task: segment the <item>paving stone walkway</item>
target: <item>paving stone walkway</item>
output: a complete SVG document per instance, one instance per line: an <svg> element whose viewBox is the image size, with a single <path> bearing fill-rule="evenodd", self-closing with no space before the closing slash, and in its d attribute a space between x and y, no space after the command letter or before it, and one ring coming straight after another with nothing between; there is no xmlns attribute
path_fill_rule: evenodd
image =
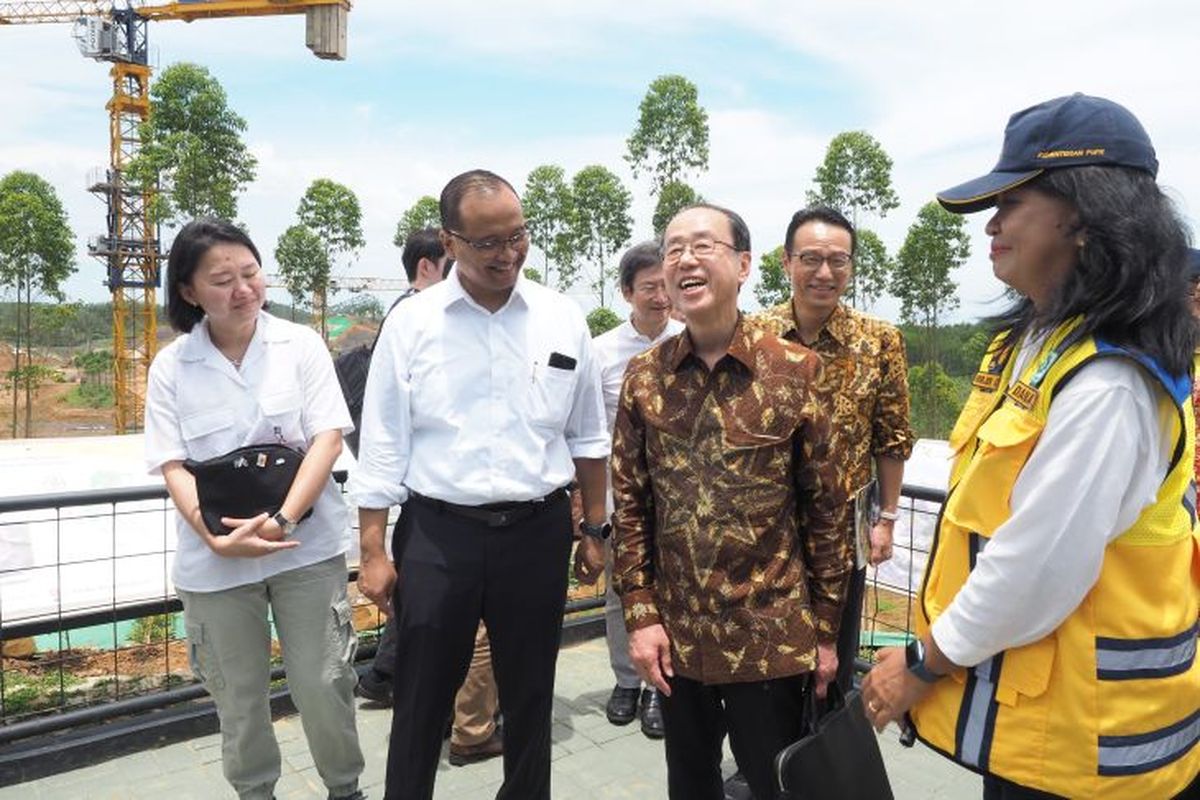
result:
<svg viewBox="0 0 1200 800"><path fill-rule="evenodd" d="M661 743L644 738L636 724L618 728L608 723L602 710L612 684L604 640L594 640L564 649L560 654L554 711L552 758L553 797L561 800L665 799L666 773ZM1 789L0 800L128 800L136 798L167 798L171 800L237 800L221 774L219 736L212 735L113 759L104 763ZM972 800L981 796L980 779L919 745L912 749L902 749L892 728L879 739L897 800ZM277 800L323 800L326 795L305 742L297 716L278 719L274 726L284 759L283 774L276 788ZM463 767L450 767L443 754L437 778L436 800L492 800L502 779L501 759ZM361 786L372 800L382 797L390 710L360 705L358 723L366 764ZM726 772L734 767L727 755Z"/></svg>

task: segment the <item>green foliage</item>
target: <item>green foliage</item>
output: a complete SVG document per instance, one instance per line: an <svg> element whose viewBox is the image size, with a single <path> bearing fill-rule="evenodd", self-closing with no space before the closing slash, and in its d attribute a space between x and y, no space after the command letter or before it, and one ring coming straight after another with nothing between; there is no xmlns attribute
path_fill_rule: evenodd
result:
<svg viewBox="0 0 1200 800"><path fill-rule="evenodd" d="M62 402L67 406L97 409L104 408L111 408L114 404L114 395L111 385L93 382L84 382L70 390L62 398Z"/></svg>
<svg viewBox="0 0 1200 800"><path fill-rule="evenodd" d="M621 319L612 309L602 306L593 309L587 316L586 319L592 338L598 336L616 327L621 324Z"/></svg>
<svg viewBox="0 0 1200 800"><path fill-rule="evenodd" d="M761 257L758 282L753 289L755 297L762 308L767 309L789 300L792 294L792 289L790 278L784 269L784 246L779 246L772 250L764 253Z"/></svg>
<svg viewBox="0 0 1200 800"><path fill-rule="evenodd" d="M983 322L942 325L932 332L922 326L901 324L900 328L904 336L909 364L923 363L925 354L932 350L931 337L936 337L938 345L938 362L948 375L954 377L973 376L978 369L984 349L991 338Z"/></svg>
<svg viewBox="0 0 1200 800"><path fill-rule="evenodd" d="M572 193L575 199L574 229L573 234L581 255L594 266L592 289L597 293L601 306L606 305L606 290L615 275L615 265L610 263L612 256L627 244L631 236L632 220L630 213L631 195L616 175L603 166L591 165L580 170L572 179Z"/></svg>
<svg viewBox="0 0 1200 800"><path fill-rule="evenodd" d="M233 220L237 213L237 196L256 177L257 161L241 139L247 127L244 119L228 107L226 92L206 68L192 63L176 63L163 70L151 88L151 113L141 129L144 145L127 170L132 182L158 191L151 203L152 216L171 226L204 214Z"/></svg>
<svg viewBox="0 0 1200 800"><path fill-rule="evenodd" d="M126 637L126 641L135 644L149 644L165 642L175 638L174 634L177 614L172 613L142 617L135 620Z"/></svg>
<svg viewBox="0 0 1200 800"><path fill-rule="evenodd" d="M544 253L544 269L539 273L549 285L552 274L558 272L554 285L561 290L569 288L577 281L579 273L579 246L575 234L575 198L570 185L566 183L564 170L560 166L547 164L536 167L527 178L522 204L532 244Z"/></svg>
<svg viewBox="0 0 1200 800"><path fill-rule="evenodd" d="M383 319L385 311L381 302L375 295L367 293L360 293L333 306L331 310L333 314L349 317L362 321L377 322Z"/></svg>
<svg viewBox="0 0 1200 800"><path fill-rule="evenodd" d="M855 252L853 277L850 292L852 298L861 302L862 307L869 307L885 292L893 267L892 261L881 239L872 230L865 228L858 228Z"/></svg>
<svg viewBox="0 0 1200 800"><path fill-rule="evenodd" d="M702 172L708 168L709 150L709 133L707 112L698 102L698 90L692 82L680 75L664 75L653 80L639 107L639 118L633 133L627 141L627 153L625 157L635 177L642 173L650 176L653 195L669 183L686 179L692 172Z"/></svg>
<svg viewBox="0 0 1200 800"><path fill-rule="evenodd" d="M543 283L543 277L541 271L540 271L533 267L527 266L523 268L523 274L526 279L538 283Z"/></svg>
<svg viewBox="0 0 1200 800"><path fill-rule="evenodd" d="M704 201L703 197L698 194L692 187L680 181L670 181L663 186L660 192L652 218L652 224L655 236L661 238L666 226L677 213L684 208Z"/></svg>
<svg viewBox="0 0 1200 800"><path fill-rule="evenodd" d="M430 195L425 195L418 199L413 206L403 213L397 225L393 240L396 247L403 248L408 237L414 232L428 228L441 228L439 201Z"/></svg>
<svg viewBox="0 0 1200 800"><path fill-rule="evenodd" d="M80 678L65 670L48 672L41 674L28 674L12 668L5 671L5 678L0 696L0 716L7 718L37 710L52 708L59 704L61 691L74 689L83 682Z"/></svg>
<svg viewBox="0 0 1200 800"><path fill-rule="evenodd" d="M75 271L73 235L69 227L65 211L53 187L41 177L29 172L12 171L0 179L0 285L17 288L18 294L36 292L62 300L61 284Z"/></svg>
<svg viewBox="0 0 1200 800"><path fill-rule="evenodd" d="M921 325L933 334L943 314L958 306L957 286L950 276L952 271L964 264L970 253L970 244L962 216L947 212L934 200L921 209L916 220L910 228L898 255L892 277L891 293L901 301L901 320L907 323ZM930 335L924 360L937 361L937 338Z"/></svg>
<svg viewBox="0 0 1200 800"><path fill-rule="evenodd" d="M297 224L288 228L279 238L275 251L275 257L285 286L295 302L305 306L309 305L314 294L325 291L329 285L331 273L329 254L318 235L303 224Z"/></svg>
<svg viewBox="0 0 1200 800"><path fill-rule="evenodd" d="M313 180L301 200L297 211L298 221L320 238L332 264L341 256L354 254L365 245L361 224L362 218L361 210L356 194L344 185L325 178Z"/></svg>
<svg viewBox="0 0 1200 800"><path fill-rule="evenodd" d="M823 163L817 168L814 180L816 187L806 194L809 205L824 205L842 211L857 224L857 216L863 212L873 212L882 217L900 204L891 184L892 161L877 140L863 130L839 133L830 141Z"/></svg>
<svg viewBox="0 0 1200 800"><path fill-rule="evenodd" d="M928 362L910 367L908 377L911 408L911 422L918 438L946 439L965 400L965 389L969 388L969 378L954 379L947 374L937 362Z"/></svg>
<svg viewBox="0 0 1200 800"><path fill-rule="evenodd" d="M84 372L84 382L90 382L111 380L111 369L113 354L110 350L91 350L74 356L71 363Z"/></svg>

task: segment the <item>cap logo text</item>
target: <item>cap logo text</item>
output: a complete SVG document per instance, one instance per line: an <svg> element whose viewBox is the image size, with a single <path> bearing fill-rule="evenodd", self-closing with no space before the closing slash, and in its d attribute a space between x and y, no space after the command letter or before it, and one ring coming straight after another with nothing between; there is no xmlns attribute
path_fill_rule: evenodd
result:
<svg viewBox="0 0 1200 800"><path fill-rule="evenodd" d="M1083 157L1101 157L1105 155L1105 148L1081 148L1077 149L1063 149L1038 152L1036 158L1041 159L1076 158Z"/></svg>

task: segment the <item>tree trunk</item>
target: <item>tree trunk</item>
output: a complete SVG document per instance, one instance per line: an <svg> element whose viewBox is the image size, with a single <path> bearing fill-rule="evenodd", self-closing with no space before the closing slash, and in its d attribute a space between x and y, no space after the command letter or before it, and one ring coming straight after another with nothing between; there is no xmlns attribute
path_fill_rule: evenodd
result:
<svg viewBox="0 0 1200 800"><path fill-rule="evenodd" d="M25 438L31 438L32 411L31 394L32 370L32 353L31 330L32 303L31 302L32 290L31 281L26 283L25 322L26 328L25 332L26 354L26 370L24 383L25 395Z"/></svg>
<svg viewBox="0 0 1200 800"><path fill-rule="evenodd" d="M17 407L18 381L20 362L21 328L20 310L21 306L20 286L18 283L17 292L16 315L14 326L15 342L13 348L12 397L11 438L17 438Z"/></svg>

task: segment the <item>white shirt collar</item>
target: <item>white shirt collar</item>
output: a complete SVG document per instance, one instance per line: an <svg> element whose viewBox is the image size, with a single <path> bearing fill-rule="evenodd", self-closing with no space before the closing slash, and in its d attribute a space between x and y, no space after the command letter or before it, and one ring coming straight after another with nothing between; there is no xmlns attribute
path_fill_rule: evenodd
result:
<svg viewBox="0 0 1200 800"><path fill-rule="evenodd" d="M180 359L184 361L201 362L219 355L219 352L211 339L208 317L204 317L193 329L190 336L186 338L180 353ZM291 341L292 331L289 325L273 324L277 322L274 317L260 309L254 333L243 362L249 359L250 355L257 350L257 343L277 343Z"/></svg>
<svg viewBox="0 0 1200 800"><path fill-rule="evenodd" d="M485 314L501 313L516 302L523 306L528 308L528 300L524 295L529 291L528 280L524 275L520 275L507 300L496 312L492 312L485 308L469 295L463 286L459 277L459 271L456 266L447 278L428 291L432 291L440 287L444 287L444 292L441 300L444 308L448 308L456 302L463 302Z"/></svg>

